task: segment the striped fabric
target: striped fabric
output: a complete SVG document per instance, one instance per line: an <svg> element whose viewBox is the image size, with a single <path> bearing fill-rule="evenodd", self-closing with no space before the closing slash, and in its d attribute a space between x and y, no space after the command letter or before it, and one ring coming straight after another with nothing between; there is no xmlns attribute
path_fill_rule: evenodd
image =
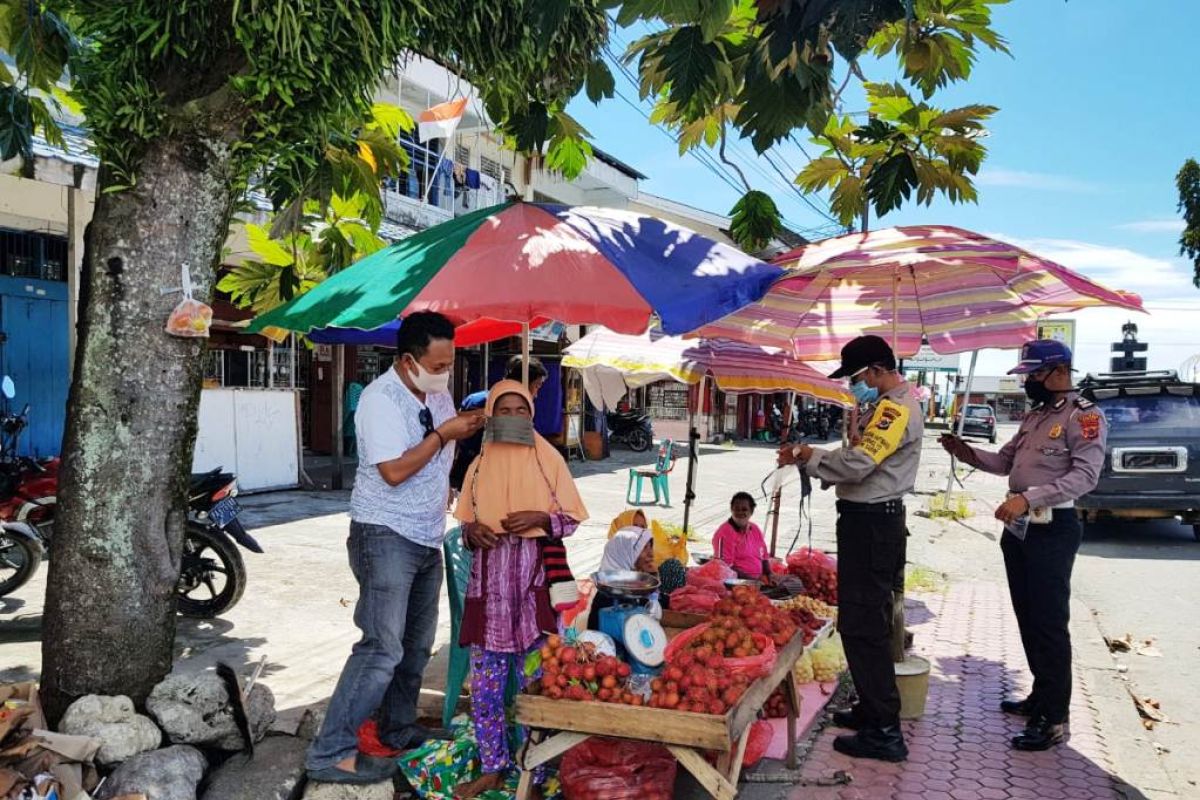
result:
<svg viewBox="0 0 1200 800"><path fill-rule="evenodd" d="M852 399L841 382L829 379L811 366L790 356L786 351L725 340L687 340L653 331L637 336L618 334L599 326L564 351L563 365L585 371L585 387L591 377L601 384L605 374L618 376L615 392L618 399L626 389L668 379L695 385L707 374L711 374L720 390L731 393L756 393L789 392L844 406L852 405ZM616 402L606 394L606 402L611 408Z"/></svg>
<svg viewBox="0 0 1200 800"><path fill-rule="evenodd" d="M1102 304L1142 311L1141 299L1136 294L1110 290L1065 267L998 240L950 226L905 226L832 238L788 253L775 260L790 271L759 301L696 331L696 335L731 339L792 350L798 359L829 360L838 358L842 346L859 335L874 333L892 342L899 356L916 354L925 336L936 353L951 354L986 348L1011 348L1035 337L1038 317Z"/></svg>

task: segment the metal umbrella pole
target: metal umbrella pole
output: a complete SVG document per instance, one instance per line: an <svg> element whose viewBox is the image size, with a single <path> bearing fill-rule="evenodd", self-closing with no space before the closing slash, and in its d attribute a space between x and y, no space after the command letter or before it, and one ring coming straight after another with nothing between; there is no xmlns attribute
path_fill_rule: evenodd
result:
<svg viewBox="0 0 1200 800"><path fill-rule="evenodd" d="M961 438L965 423L965 409L969 402L978 356L978 351L973 351L971 358L961 406L956 409L959 416L957 425L952 424L955 435ZM956 462L955 456L951 455L951 463L944 496L947 511L949 511L950 495L955 478ZM953 407L958 405L954 400L953 392L951 398Z"/></svg>
<svg viewBox="0 0 1200 800"><path fill-rule="evenodd" d="M529 322L525 322L522 326L522 382L528 389L529 385L530 351L531 345L530 341L531 335Z"/></svg>
<svg viewBox="0 0 1200 800"><path fill-rule="evenodd" d="M690 510L695 498L694 486L696 467L698 460L698 446L699 434L695 424L695 412L693 408L689 408L688 433L688 464L684 500L683 531L687 535L690 517ZM704 395L704 389L707 378L706 374L701 379L696 404L701 405Z"/></svg>
<svg viewBox="0 0 1200 800"><path fill-rule="evenodd" d="M775 558L777 546L777 538L781 505L782 487L781 483L775 487L771 498L769 512L772 516L772 523L770 549L770 555ZM789 392L787 404L783 417L781 429L781 446L786 445L792 427L795 422L792 418L792 413L795 401L795 392Z"/></svg>

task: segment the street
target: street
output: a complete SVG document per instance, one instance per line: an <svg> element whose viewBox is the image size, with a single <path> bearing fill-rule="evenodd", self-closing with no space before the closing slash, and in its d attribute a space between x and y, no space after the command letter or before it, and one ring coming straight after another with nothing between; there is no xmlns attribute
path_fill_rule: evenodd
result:
<svg viewBox="0 0 1200 800"><path fill-rule="evenodd" d="M1131 797L1200 797L1200 759L1196 759L1200 701L1195 691L1200 631L1193 621L1195 588L1200 581L1200 549L1187 526L1156 523L1097 528L1086 539L1075 569L1073 629L1077 657L1115 773L1133 789ZM346 562L347 493L289 492L243 497L244 519L265 548L265 555L245 554L250 579L243 601L222 619L211 621L179 620L177 670L192 670L223 661L247 670L264 655L268 663L262 679L276 694L280 727L292 728L304 709L327 699L357 633L351 620L357 590ZM998 545L1000 525L990 515L1006 489L1003 479L977 472L963 478L973 515L962 521L930 519L926 508L933 493L945 488L949 460L936 442L937 431L927 431L916 495L909 500L909 581L916 588L936 591L939 584L977 583L1003 586L1004 572ZM705 541L726 515L728 498L737 490L758 492L774 461L769 447L705 447L699 464L694 527ZM575 575L587 575L597 565L610 520L623 508L628 469L646 459L618 450L612 460L572 465L592 517L567 544ZM35 679L40 659L38 641L46 571L44 567L33 581L14 596L0 600L0 681ZM798 483L792 479L785 489L779 534L780 552L805 543L809 528L797 526ZM813 498L813 546L833 550L833 494L818 490ZM1162 655L1108 654L1100 634L1153 641ZM1144 730L1129 690L1158 700L1169 721ZM681 462L671 477L676 508L647 510L652 518L681 522L685 463ZM440 708L445 665L435 657L427 677L425 707L432 712ZM437 648L449 639L448 607L443 596ZM1003 654L1012 669L1024 669L1020 651ZM754 516L770 538L764 502ZM1000 442L1012 435L1015 425L1001 426Z"/></svg>

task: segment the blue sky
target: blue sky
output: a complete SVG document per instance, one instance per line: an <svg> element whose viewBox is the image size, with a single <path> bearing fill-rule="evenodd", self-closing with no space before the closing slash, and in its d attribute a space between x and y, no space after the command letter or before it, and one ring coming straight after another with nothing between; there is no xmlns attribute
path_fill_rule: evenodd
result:
<svg viewBox="0 0 1200 800"><path fill-rule="evenodd" d="M1200 158L1200 104L1196 100L1197 59L1195 33L1200 25L1200 4L1193 0L1155 0L1138 4L1122 0L1017 0L996 10L995 26L1009 41L1013 56L983 54L969 82L941 92L934 101L945 108L978 101L1001 108L990 125L989 156L978 179L979 204L960 206L937 200L932 207L910 205L884 218L880 224L933 223L953 224L1006 238L1112 286L1141 293L1151 314L1135 316L1144 340L1150 342L1151 368L1177 368L1186 357L1200 352L1200 291L1191 286L1191 265L1179 256L1174 175L1187 157ZM727 213L738 195L692 157L679 157L674 143L619 97L595 107L582 98L569 109L595 136L596 144L651 176L642 189L719 213ZM801 230L828 231L830 223L802 202L745 142L735 152L753 186L771 192L789 222ZM1108 343L1119 338L1126 312L1092 310L1077 314L1077 363L1085 370L1107 369ZM984 353L979 366L981 374L996 374L1011 363L1014 353ZM894 60L867 65L870 79L898 79ZM776 151L794 172L807 158L791 144ZM637 90L618 74L617 89L636 104ZM638 32L617 30L618 47Z"/></svg>

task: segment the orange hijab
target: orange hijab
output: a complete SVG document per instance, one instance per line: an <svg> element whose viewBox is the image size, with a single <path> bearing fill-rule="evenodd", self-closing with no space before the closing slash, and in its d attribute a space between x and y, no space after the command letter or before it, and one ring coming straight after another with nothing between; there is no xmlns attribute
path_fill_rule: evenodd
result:
<svg viewBox="0 0 1200 800"><path fill-rule="evenodd" d="M562 512L578 522L586 520L588 515L565 461L554 447L541 436L535 433L535 446L531 447L509 443L485 442L482 451L468 470L455 513L456 519L463 522L480 522L497 532L502 531L501 521L510 513L521 511ZM517 394L523 398L532 412L534 405L530 394L522 383L506 380L496 384L490 391L485 412L491 418L497 401L504 395Z"/></svg>

